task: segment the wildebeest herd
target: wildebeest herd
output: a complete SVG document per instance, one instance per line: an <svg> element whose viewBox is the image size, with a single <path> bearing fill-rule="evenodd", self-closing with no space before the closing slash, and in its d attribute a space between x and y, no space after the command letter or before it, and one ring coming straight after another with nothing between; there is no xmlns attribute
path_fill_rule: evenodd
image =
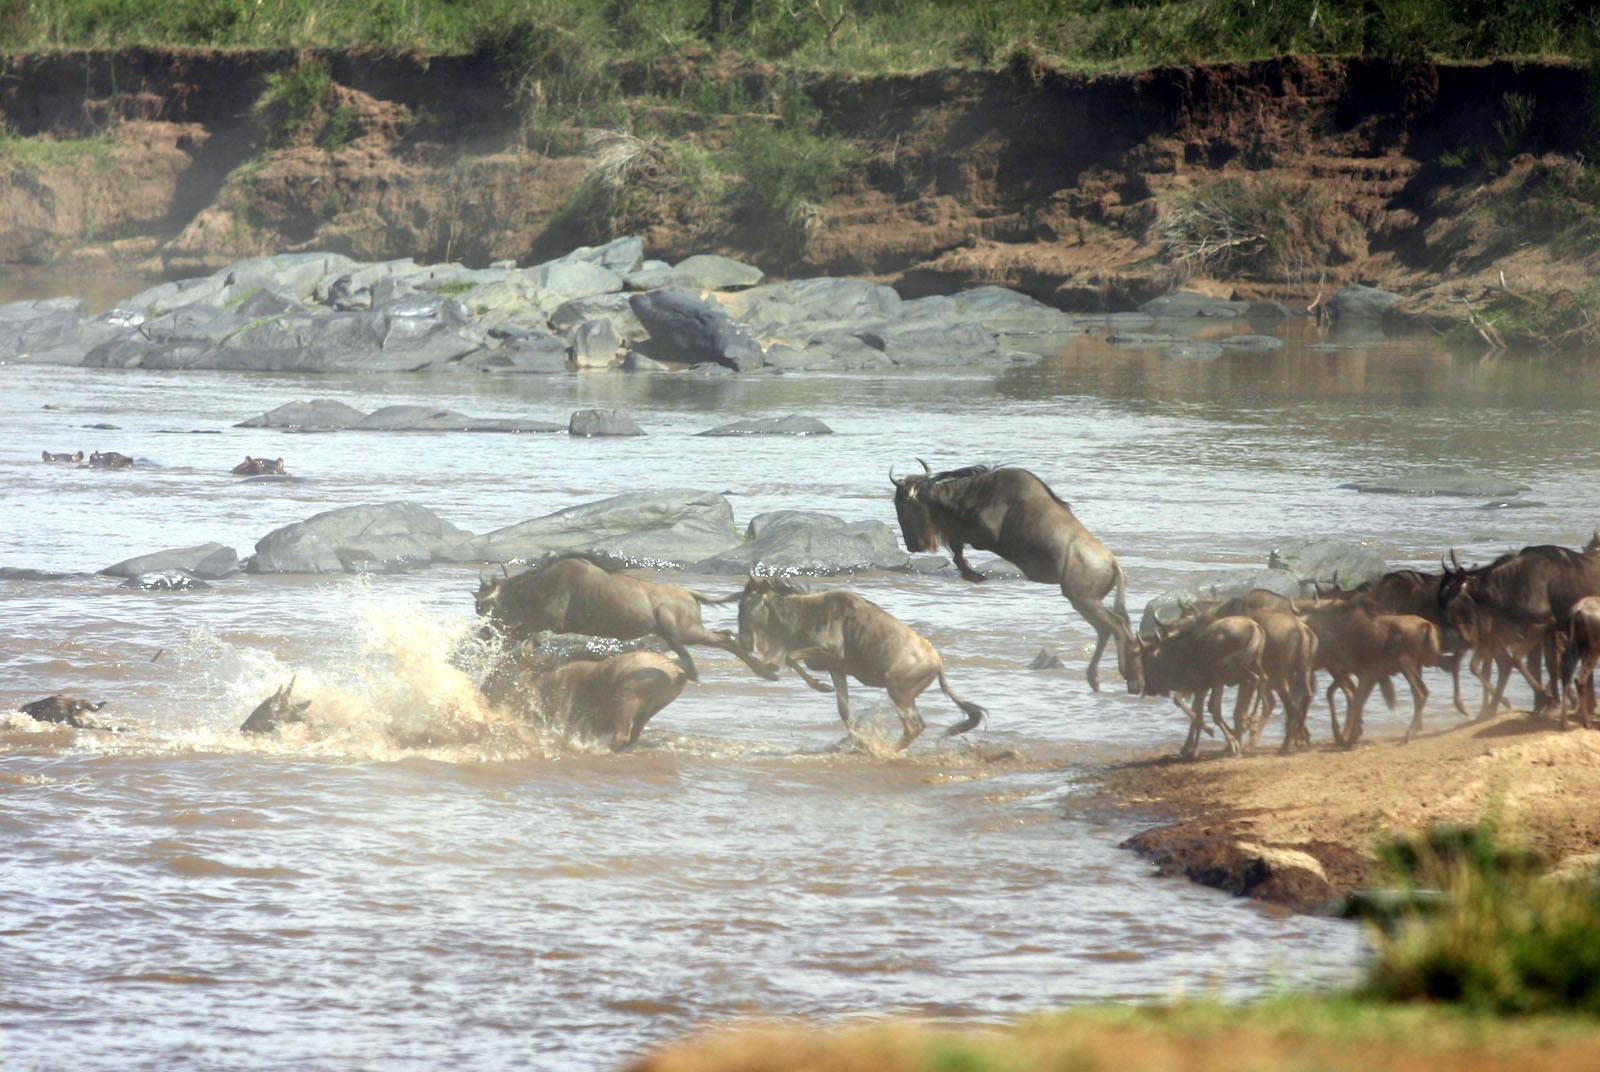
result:
<svg viewBox="0 0 1600 1072"><path fill-rule="evenodd" d="M900 529L909 552L948 549L963 579L983 580L964 558L967 546L990 552L1016 565L1032 581L1054 584L1097 633L1086 677L1098 691L1098 662L1109 641L1131 694L1170 697L1190 721L1181 756L1194 758L1209 718L1232 754L1255 742L1277 705L1284 707L1282 753L1307 746L1316 672L1326 672L1331 738L1345 748L1362 738L1364 706L1375 687L1393 704L1392 677L1401 676L1412 692L1413 714L1405 739L1419 731L1428 691L1421 671L1438 666L1452 675L1454 706L1465 717L1459 673L1463 660L1484 686L1479 718L1498 711L1513 670L1533 689L1535 715L1559 714L1563 728L1572 709L1586 728L1595 717L1594 670L1600 655L1600 529L1582 550L1548 545L1525 547L1482 566L1462 567L1452 553L1437 574L1398 569L1351 590L1335 588L1301 600L1259 589L1223 602L1183 604L1178 620L1145 636L1133 631L1125 604L1126 575L1117 560L1040 478L1021 468L975 466L935 473L924 462L922 474L891 479ZM622 750L637 741L645 723L699 677L688 646L707 645L732 653L763 679L776 680L786 666L817 691L833 693L846 732L856 738L847 680L886 690L904 729L895 747L905 750L925 728L915 700L934 681L964 715L945 735L961 734L978 726L987 712L952 691L941 656L928 640L875 603L845 589L809 592L777 578L752 576L742 591L719 599L679 586L617 574L581 555L565 555L539 568L480 583L474 604L486 627L504 637L506 653L483 686L491 702ZM535 636L549 630L625 641L657 636L675 655L634 650L601 658L567 650L559 659L535 652ZM304 716L306 703L290 701L291 683L260 704L241 729L261 733ZM738 633L705 628L700 607L738 600ZM1237 689L1230 720L1223 715L1227 688Z"/></svg>

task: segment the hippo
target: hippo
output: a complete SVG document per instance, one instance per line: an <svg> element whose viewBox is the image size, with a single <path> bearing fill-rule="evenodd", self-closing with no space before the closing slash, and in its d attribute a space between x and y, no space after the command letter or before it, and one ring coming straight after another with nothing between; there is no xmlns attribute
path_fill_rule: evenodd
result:
<svg viewBox="0 0 1600 1072"><path fill-rule="evenodd" d="M240 726L241 733L250 734L263 734L271 732L288 723L303 723L307 721L305 714L312 704L310 700L292 702L290 697L296 679L292 677L289 683L281 687L258 705Z"/></svg>
<svg viewBox="0 0 1600 1072"><path fill-rule="evenodd" d="M20 705L18 710L37 721L71 726L77 728L93 728L93 723L83 720L86 713L98 711L110 701L91 702L58 694Z"/></svg>
<svg viewBox="0 0 1600 1072"><path fill-rule="evenodd" d="M42 452L44 462L51 463L81 463L84 459L84 453L80 450L70 454L65 452L55 453L47 451Z"/></svg>
<svg viewBox="0 0 1600 1072"><path fill-rule="evenodd" d="M94 451L89 458L89 467L117 470L133 467L135 461L132 457L113 451L106 452Z"/></svg>
<svg viewBox="0 0 1600 1072"><path fill-rule="evenodd" d="M273 460L262 458L257 458L247 455L244 461L231 470L232 475L248 476L269 475L287 475L282 457Z"/></svg>

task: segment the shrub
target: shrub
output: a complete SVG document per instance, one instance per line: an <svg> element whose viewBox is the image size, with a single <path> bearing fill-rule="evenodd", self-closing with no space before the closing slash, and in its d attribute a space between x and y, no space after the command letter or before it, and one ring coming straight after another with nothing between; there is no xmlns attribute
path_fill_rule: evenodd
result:
<svg viewBox="0 0 1600 1072"><path fill-rule="evenodd" d="M320 60L308 60L288 69L269 73L266 78L266 88L251 108L262 142L269 147L279 147L286 144L298 130L320 110L332 81L328 66Z"/></svg>
<svg viewBox="0 0 1600 1072"><path fill-rule="evenodd" d="M1561 881L1541 875L1536 856L1502 844L1492 823L1475 827L1437 829L1390 846L1380 858L1385 873L1413 903L1387 930L1376 936L1377 957L1364 987L1367 996L1400 1001L1431 1000L1460 1003L1475 1010L1505 1013L1573 1011L1600 1015L1600 888L1592 875L1585 881Z"/></svg>
<svg viewBox="0 0 1600 1072"><path fill-rule="evenodd" d="M1180 280L1194 274L1241 275L1298 281L1310 278L1318 269L1350 259L1348 245L1359 231L1353 220L1311 185L1259 177L1226 179L1169 196L1151 229L1150 236L1162 245L1165 258L1173 265Z"/></svg>

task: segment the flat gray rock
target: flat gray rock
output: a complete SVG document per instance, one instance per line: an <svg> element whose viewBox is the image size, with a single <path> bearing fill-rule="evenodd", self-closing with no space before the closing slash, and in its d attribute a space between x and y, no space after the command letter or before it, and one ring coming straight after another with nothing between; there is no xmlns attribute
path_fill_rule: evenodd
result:
<svg viewBox="0 0 1600 1072"><path fill-rule="evenodd" d="M1327 303L1334 318L1343 319L1380 319L1388 309L1403 299L1400 295L1359 284L1351 284L1338 291Z"/></svg>
<svg viewBox="0 0 1600 1072"><path fill-rule="evenodd" d="M333 509L273 531L259 541L247 567L250 573L283 573L398 572L425 567L443 552L472 538L471 534L437 517L431 510L412 502L396 502Z"/></svg>
<svg viewBox="0 0 1600 1072"><path fill-rule="evenodd" d="M1166 319L1179 318L1239 318L1247 315L1252 303L1214 298L1193 292L1178 291L1149 300L1139 307L1139 311L1149 316Z"/></svg>
<svg viewBox="0 0 1600 1072"><path fill-rule="evenodd" d="M368 415L346 403L327 399L288 402L272 410L238 423L235 427L250 428L276 428L302 430L331 430L355 427Z"/></svg>
<svg viewBox="0 0 1600 1072"><path fill-rule="evenodd" d="M1281 349L1284 345L1283 340L1276 337L1262 334L1240 334L1221 338L1215 341L1222 348L1229 351L1262 353Z"/></svg>
<svg viewBox="0 0 1600 1072"><path fill-rule="evenodd" d="M603 553L619 561L686 564L706 559L741 542L728 501L722 495L689 489L663 489L658 491L625 493L522 522L466 540L442 555L445 560L457 562L489 562L532 561L552 552L591 551Z"/></svg>
<svg viewBox="0 0 1600 1072"><path fill-rule="evenodd" d="M1455 466L1424 467L1398 476L1345 483L1338 486L1366 493L1426 496L1438 495L1493 499L1511 498L1527 490L1528 486Z"/></svg>
<svg viewBox="0 0 1600 1072"><path fill-rule="evenodd" d="M791 414L780 417L757 418L730 422L696 434L703 436L741 436L784 435L797 436L831 434L833 430L822 421L812 417Z"/></svg>
<svg viewBox="0 0 1600 1072"><path fill-rule="evenodd" d="M84 572L67 572L49 571L23 567L0 567L0 581L56 581L87 578L94 575Z"/></svg>
<svg viewBox="0 0 1600 1072"><path fill-rule="evenodd" d="M436 406L401 404L385 407L368 414L344 403L330 400L316 400L309 402L293 402L239 423L234 427L275 428L292 431L319 432L350 430L402 432L445 432L450 431L524 433L559 432L564 427L554 423L515 418L490 418L474 417Z"/></svg>
<svg viewBox="0 0 1600 1072"><path fill-rule="evenodd" d="M625 276L624 284L629 290L644 291L666 287L711 290L731 290L750 287L760 283L765 274L758 267L715 254L695 254L670 267L642 268Z"/></svg>
<svg viewBox="0 0 1600 1072"><path fill-rule="evenodd" d="M1200 362L1216 360L1224 354L1222 347L1213 343L1191 340L1184 340L1166 347L1162 352L1163 357Z"/></svg>
<svg viewBox="0 0 1600 1072"><path fill-rule="evenodd" d="M725 574L831 575L876 570L902 570L910 566L910 556L900 548L895 530L880 521L849 522L832 515L806 511L778 511L758 515L750 521L745 542L722 553L694 564L694 572Z"/></svg>
<svg viewBox="0 0 1600 1072"><path fill-rule="evenodd" d="M1381 576L1389 570L1384 558L1372 549L1353 542L1329 538L1309 537L1286 542L1272 551L1268 563L1269 569L1289 571L1300 580L1302 592L1309 594L1317 587L1350 589Z"/></svg>
<svg viewBox="0 0 1600 1072"><path fill-rule="evenodd" d="M214 579L237 573L242 568L236 553L232 548L218 543L212 542L188 547L165 550L128 559L98 571L103 575L130 578L152 572L180 570L199 578Z"/></svg>
<svg viewBox="0 0 1600 1072"><path fill-rule="evenodd" d="M569 420L568 431L571 436L578 437L640 436L646 434L628 413L617 409L590 409L573 412Z"/></svg>

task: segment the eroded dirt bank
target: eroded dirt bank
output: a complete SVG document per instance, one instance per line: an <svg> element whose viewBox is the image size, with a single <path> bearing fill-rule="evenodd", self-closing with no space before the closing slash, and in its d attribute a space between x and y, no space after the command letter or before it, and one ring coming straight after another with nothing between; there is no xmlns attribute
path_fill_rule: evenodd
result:
<svg viewBox="0 0 1600 1072"><path fill-rule="evenodd" d="M1369 742L1349 751L1326 748L1287 757L1266 753L1237 758L1211 756L1192 763L1165 756L1109 767L1100 774L1100 787L1119 803L1164 822L1132 839L1128 845L1154 861L1162 871L1240 894L1312 911L1327 909L1367 881L1375 848L1386 838L1434 825L1495 819L1510 838L1529 845L1555 863L1593 856L1600 845L1600 812L1592 805L1600 788L1600 730L1557 730L1555 724L1512 712L1483 723L1457 723L1403 745L1398 739Z"/></svg>
<svg viewBox="0 0 1600 1072"><path fill-rule="evenodd" d="M1590 129L1571 115L1591 91L1583 69L1563 64L1402 65L1376 60L1291 58L1085 78L1019 62L1011 70L852 78L821 74L805 84L823 134L850 142L856 159L830 201L808 215L786 242L707 213L682 192L638 199L629 222L661 259L717 250L756 260L772 274L858 273L894 283L909 296L991 281L1016 287L1068 310L1123 309L1185 281L1200 288L1305 301L1351 281L1406 293L1411 310L1454 318L1496 286L1524 293L1575 284L1600 257L1582 225L1589 207L1569 197ZM132 51L12 56L0 77L0 116L19 136L97 139L92 151L9 156L0 174L0 263L192 274L264 252L328 248L365 259L459 260L470 265L530 257L552 238L552 219L593 163L580 151L539 151L577 140L534 135L489 58L325 54L333 84L317 113L271 149L250 112L270 75L304 59L281 51L226 54ZM764 69L709 57L620 72L626 116L675 111L680 137L715 150L726 124L685 104L705 84L738 82L742 99L760 101L775 76ZM1207 232L1204 212L1218 200L1267 210Z"/></svg>

